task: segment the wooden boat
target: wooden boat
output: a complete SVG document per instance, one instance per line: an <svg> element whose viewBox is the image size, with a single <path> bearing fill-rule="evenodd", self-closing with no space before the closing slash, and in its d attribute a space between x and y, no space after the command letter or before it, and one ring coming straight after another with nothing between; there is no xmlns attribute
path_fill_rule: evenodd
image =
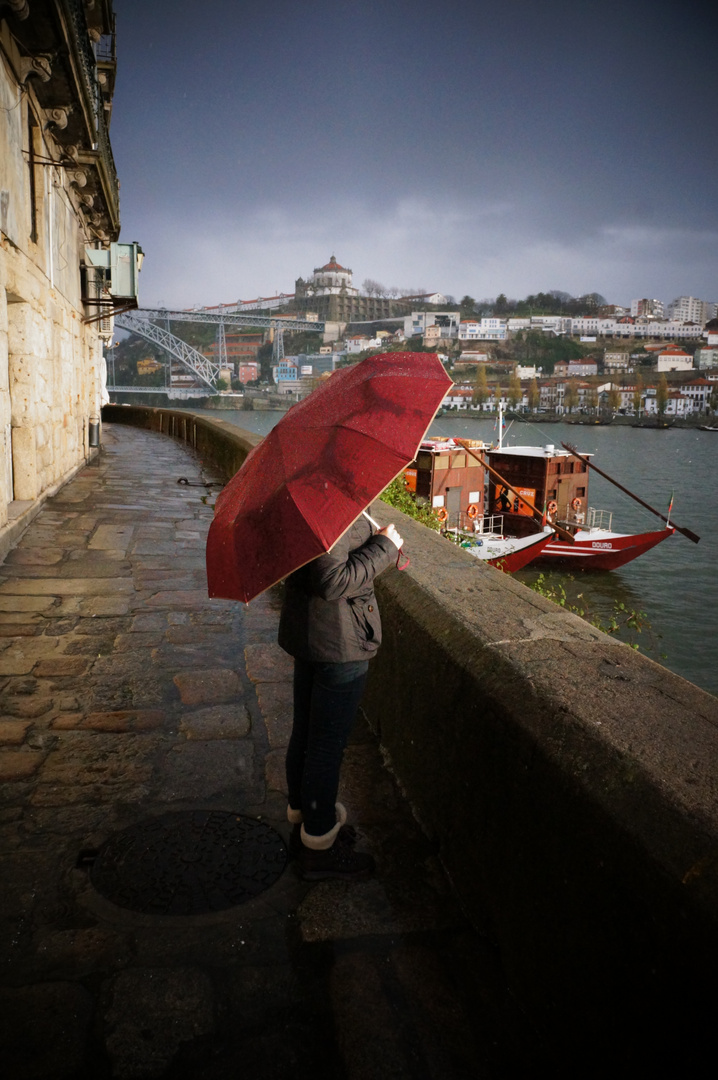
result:
<svg viewBox="0 0 718 1080"><path fill-rule="evenodd" d="M624 565L674 534L675 529L667 519L604 473L602 475L666 521L666 528L638 534L625 534L612 530L612 512L591 507L588 502L589 468L598 468L590 462L591 454L581 454L572 447L558 448L552 444L544 446L504 446L500 437L499 446L487 450L484 455L491 474L487 512L503 513L506 531L520 537L534 535L541 528L536 519L543 508L547 525L554 526L559 534L542 547L535 561L574 570L612 570ZM697 542L697 537L688 530L679 530Z"/></svg>
<svg viewBox="0 0 718 1080"><path fill-rule="evenodd" d="M463 440L461 445L448 437L434 437L422 441L417 457L404 472L404 485L422 505L432 505L442 526L442 533L477 558L505 571L514 571L527 565L548 543L555 534L552 528L534 530L532 535L512 536L501 514L485 515L486 471L484 462L471 457L472 453L485 451L489 446L479 440Z"/></svg>

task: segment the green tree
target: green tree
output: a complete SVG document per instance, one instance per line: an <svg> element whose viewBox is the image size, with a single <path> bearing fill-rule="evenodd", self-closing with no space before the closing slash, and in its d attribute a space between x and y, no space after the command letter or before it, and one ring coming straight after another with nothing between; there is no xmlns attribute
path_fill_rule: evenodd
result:
<svg viewBox="0 0 718 1080"><path fill-rule="evenodd" d="M460 311L462 318L464 318L475 315L476 311L476 300L468 294L462 297L459 304Z"/></svg>
<svg viewBox="0 0 718 1080"><path fill-rule="evenodd" d="M477 368L472 397L472 404L480 407L483 406L489 395L489 391L485 366L482 362Z"/></svg>
<svg viewBox="0 0 718 1080"><path fill-rule="evenodd" d="M612 383L608 395L608 405L612 412L616 412L619 408L621 399L619 389Z"/></svg>
<svg viewBox="0 0 718 1080"><path fill-rule="evenodd" d="M659 417L663 418L665 414L668 401L668 387L666 375L662 373L658 381L656 393L656 406Z"/></svg>
<svg viewBox="0 0 718 1080"><path fill-rule="evenodd" d="M636 376L632 399L633 411L635 416L637 417L641 415L642 408L643 386L642 379L639 373Z"/></svg>
<svg viewBox="0 0 718 1080"><path fill-rule="evenodd" d="M217 378L215 385L218 392L226 391L229 387L227 380L223 378Z"/></svg>
<svg viewBox="0 0 718 1080"><path fill-rule="evenodd" d="M527 397L528 397L528 407L531 412L535 412L539 406L540 400L540 393L536 378L533 378L530 384Z"/></svg>

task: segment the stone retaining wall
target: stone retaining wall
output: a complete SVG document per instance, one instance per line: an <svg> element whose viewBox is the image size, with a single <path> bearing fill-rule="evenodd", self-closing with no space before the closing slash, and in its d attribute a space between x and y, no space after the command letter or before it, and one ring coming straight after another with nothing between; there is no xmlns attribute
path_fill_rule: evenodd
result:
<svg viewBox="0 0 718 1080"><path fill-rule="evenodd" d="M604 1075L608 1069L675 1063L688 1070L710 1051L718 954L718 700L445 541L437 535L377 501L373 512L380 522L397 521L412 562L406 572L386 572L376 583L384 621L384 644L373 664L364 707L392 767L426 832L433 838L470 920L492 938L507 984L566 1075ZM177 410L108 409L107 417L167 431L171 416L179 435L189 431L216 464L236 462L257 437Z"/></svg>
<svg viewBox="0 0 718 1080"><path fill-rule="evenodd" d="M219 418L211 418L180 409L168 409L128 405L106 405L102 411L102 419L115 423L124 423L170 435L182 439L196 449L202 460L215 467L221 474L230 477L240 468L250 450L261 441L261 437L242 430Z"/></svg>

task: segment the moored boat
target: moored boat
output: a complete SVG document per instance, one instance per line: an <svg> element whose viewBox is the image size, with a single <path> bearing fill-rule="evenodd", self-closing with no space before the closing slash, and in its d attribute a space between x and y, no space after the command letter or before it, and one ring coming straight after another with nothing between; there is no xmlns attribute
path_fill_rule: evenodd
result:
<svg viewBox="0 0 718 1080"><path fill-rule="evenodd" d="M537 534L536 511L543 509L548 525L554 525L560 533L542 548L535 561L539 564L550 564L573 570L612 570L624 565L668 538L676 531L667 520L665 528L639 534L623 534L612 529L612 512L591 507L588 503L588 481L591 456L549 444L543 447L505 446L500 445L487 451L485 455L493 470L488 509L505 512L507 530L521 536Z"/></svg>
<svg viewBox="0 0 718 1080"><path fill-rule="evenodd" d="M462 440L461 445L451 438L435 437L422 441L416 460L404 471L404 486L413 493L418 504L431 506L442 524L442 532L475 557L505 571L522 569L545 547L554 535L552 528L534 530L533 535L513 535L501 514L486 515L487 473L484 462L473 457L473 453L487 451L488 445L478 440Z"/></svg>
<svg viewBox="0 0 718 1080"><path fill-rule="evenodd" d="M543 560L566 569L579 570L613 570L625 564L659 544L676 530L669 526L660 530L638 534L622 534L600 529L576 530L573 543L556 539L545 546L542 550L537 561Z"/></svg>
<svg viewBox="0 0 718 1080"><path fill-rule="evenodd" d="M556 536L553 530L547 525L541 532L522 537L504 535L503 515L495 515L474 523L477 529L473 532L448 530L446 534L463 549L475 557L506 572L514 572L523 568L539 556Z"/></svg>

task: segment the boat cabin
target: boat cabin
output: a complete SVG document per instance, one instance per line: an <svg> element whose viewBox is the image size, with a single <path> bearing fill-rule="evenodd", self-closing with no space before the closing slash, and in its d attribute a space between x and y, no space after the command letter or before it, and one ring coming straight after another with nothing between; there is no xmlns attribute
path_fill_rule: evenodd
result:
<svg viewBox="0 0 718 1080"><path fill-rule="evenodd" d="M588 502L588 466L569 452L549 444L542 448L515 446L498 448L487 452L487 459L493 468L518 494L513 493L493 474L490 481L489 513L508 513L518 517L535 518L529 502L541 513L546 509L547 520L575 528L586 525Z"/></svg>
<svg viewBox="0 0 718 1080"><path fill-rule="evenodd" d="M447 528L465 529L476 519L484 518L486 494L486 470L463 446L458 445L450 438L432 438L422 442L416 458L404 472L404 480L407 490L414 492L417 504L430 505L438 514ZM483 454L488 446L480 440L466 440L467 444Z"/></svg>

